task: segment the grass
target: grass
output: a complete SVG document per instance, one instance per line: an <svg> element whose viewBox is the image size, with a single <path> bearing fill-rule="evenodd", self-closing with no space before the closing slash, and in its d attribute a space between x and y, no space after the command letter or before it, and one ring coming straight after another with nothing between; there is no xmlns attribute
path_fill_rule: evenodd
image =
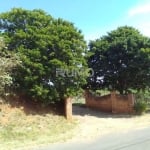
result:
<svg viewBox="0 0 150 150"><path fill-rule="evenodd" d="M68 122L63 116L56 115L51 113L39 114L34 113L30 114L26 114L23 110L22 108L12 108L8 105L4 104L0 106L0 149L3 150L29 149L29 147L32 147L41 145L45 145L50 143L64 141L70 138L74 135L74 130L73 130L76 126L77 125L77 121Z"/></svg>

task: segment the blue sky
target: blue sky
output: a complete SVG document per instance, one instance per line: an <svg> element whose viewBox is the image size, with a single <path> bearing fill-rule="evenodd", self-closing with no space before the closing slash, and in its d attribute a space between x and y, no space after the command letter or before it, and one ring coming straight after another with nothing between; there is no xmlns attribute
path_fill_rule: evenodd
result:
<svg viewBox="0 0 150 150"><path fill-rule="evenodd" d="M134 27L140 30L144 35L149 36L150 36L150 1L148 0L31 0L0 0L0 12L4 12L9 10L12 8L17 7L21 7L26 9L30 9L30 10L39 8L44 10L49 14L56 18L62 18L69 21L73 22L75 26L79 29L81 29L83 34L84 34L86 40L92 40L98 38L103 35L112 30L117 28L118 26L129 25Z"/></svg>

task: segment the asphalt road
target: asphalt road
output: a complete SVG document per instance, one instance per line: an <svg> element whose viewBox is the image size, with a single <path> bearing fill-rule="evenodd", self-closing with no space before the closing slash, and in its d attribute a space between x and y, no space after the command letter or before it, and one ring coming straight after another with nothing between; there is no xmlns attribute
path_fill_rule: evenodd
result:
<svg viewBox="0 0 150 150"><path fill-rule="evenodd" d="M135 130L131 132L125 133L120 133L112 134L99 138L93 142L86 142L86 140L83 144L83 142L70 143L54 144L47 146L49 147L37 148L33 150L150 150L150 127L148 128L144 128L139 130Z"/></svg>

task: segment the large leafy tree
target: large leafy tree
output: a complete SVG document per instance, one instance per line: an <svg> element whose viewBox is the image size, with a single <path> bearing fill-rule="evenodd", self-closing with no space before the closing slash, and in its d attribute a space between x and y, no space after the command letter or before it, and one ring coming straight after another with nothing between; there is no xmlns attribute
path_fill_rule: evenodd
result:
<svg viewBox="0 0 150 150"><path fill-rule="evenodd" d="M95 74L91 78L90 77L88 82L89 86L93 89L106 88L112 90L117 90L121 93L127 93L132 89L140 90L150 86L150 40L149 38L142 35L139 31L132 27L124 26L117 28L117 29L110 32L105 36L103 36L99 39L90 42L89 47L91 53L93 53L90 57L88 61L89 67L90 67L94 70Z"/></svg>
<svg viewBox="0 0 150 150"><path fill-rule="evenodd" d="M26 10L19 8L15 8L10 11L5 13L0 14L0 26L1 34L5 39L8 45L8 49L19 53L22 61L22 65L18 71L18 72L14 82L19 83L21 91L37 100L41 100L45 103L50 103L50 102L58 100L58 101L62 100L66 97L74 95L80 90L82 85L86 83L86 78L87 74L82 72L86 71L87 65L84 56L86 52L86 44L80 30L76 29L73 24L67 21L60 19L55 19L41 10Z"/></svg>

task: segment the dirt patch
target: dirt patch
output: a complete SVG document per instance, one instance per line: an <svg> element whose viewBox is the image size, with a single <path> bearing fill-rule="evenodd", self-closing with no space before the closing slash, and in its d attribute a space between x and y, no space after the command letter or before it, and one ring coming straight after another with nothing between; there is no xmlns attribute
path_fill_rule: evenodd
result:
<svg viewBox="0 0 150 150"><path fill-rule="evenodd" d="M85 141L85 139L87 140L91 140L104 135L116 132L128 132L132 130L133 130L150 126L150 113L140 116L130 115L122 115L106 113L100 112L101 111L92 110L83 106L73 106L73 110L74 118L78 120L79 121L79 125L77 129L76 127L76 136L72 139L73 141L77 140L81 141L81 140Z"/></svg>

